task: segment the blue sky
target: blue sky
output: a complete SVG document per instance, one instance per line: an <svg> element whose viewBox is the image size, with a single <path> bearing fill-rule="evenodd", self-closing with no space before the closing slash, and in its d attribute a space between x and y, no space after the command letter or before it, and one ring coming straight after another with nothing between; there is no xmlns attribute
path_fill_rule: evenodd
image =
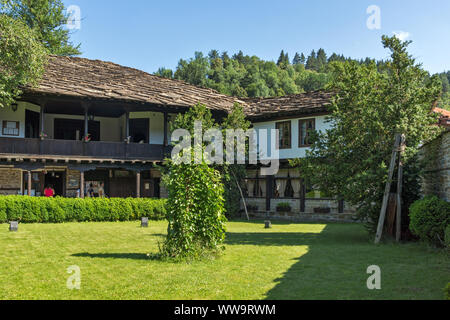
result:
<svg viewBox="0 0 450 320"><path fill-rule="evenodd" d="M390 55L381 45L381 35L400 31L411 40L410 53L432 73L450 69L450 0L387 0L383 1L347 0L299 0L293 1L237 0L207 1L201 0L179 1L167 0L163 1L141 0L118 1L106 0L64 0L65 6L76 5L81 9L81 29L74 31L71 38L76 43L81 43L82 57L109 61L151 72L161 67L175 68L179 59L192 57L195 51L224 50L231 54L241 50L246 54L255 55L267 60L276 60L282 48L289 53L292 59L295 52L310 53L312 49L324 48L327 53L335 52L356 58L368 56L379 59L386 58ZM381 29L370 30L365 23L370 15L365 12L370 5L377 5L380 9Z"/></svg>

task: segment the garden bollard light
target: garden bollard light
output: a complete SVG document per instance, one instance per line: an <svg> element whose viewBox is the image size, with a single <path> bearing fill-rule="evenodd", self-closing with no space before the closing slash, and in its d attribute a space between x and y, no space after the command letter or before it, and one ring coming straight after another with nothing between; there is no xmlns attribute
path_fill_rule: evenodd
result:
<svg viewBox="0 0 450 320"><path fill-rule="evenodd" d="M142 217L141 220L141 227L146 228L148 227L148 217Z"/></svg>
<svg viewBox="0 0 450 320"><path fill-rule="evenodd" d="M18 230L18 221L10 221L10 224L9 231L13 232L17 232Z"/></svg>

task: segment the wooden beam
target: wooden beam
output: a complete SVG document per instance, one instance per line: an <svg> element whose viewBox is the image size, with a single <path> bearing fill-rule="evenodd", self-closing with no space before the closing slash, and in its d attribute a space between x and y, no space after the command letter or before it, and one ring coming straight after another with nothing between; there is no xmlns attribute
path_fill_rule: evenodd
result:
<svg viewBox="0 0 450 320"><path fill-rule="evenodd" d="M44 101L40 101L40 117L39 130L39 134L44 133L45 131L45 103Z"/></svg>
<svg viewBox="0 0 450 320"><path fill-rule="evenodd" d="M125 135L128 142L128 138L130 135L130 130L129 111L126 111L125 116L126 123L125 126Z"/></svg>
<svg viewBox="0 0 450 320"><path fill-rule="evenodd" d="M301 178L301 182L300 197L300 212L305 212L306 206L306 202L305 197L306 199L306 194L305 179L303 178Z"/></svg>
<svg viewBox="0 0 450 320"><path fill-rule="evenodd" d="M87 104L84 103L83 105L84 107L84 138L88 136L89 130L88 123L89 125L88 116L88 112L89 108Z"/></svg>
<svg viewBox="0 0 450 320"><path fill-rule="evenodd" d="M136 197L139 198L140 198L141 181L141 174L142 173L138 172L136 174Z"/></svg>
<svg viewBox="0 0 450 320"><path fill-rule="evenodd" d="M272 200L273 194L273 188L274 176L266 176L266 211L269 212L270 210L271 198Z"/></svg>
<svg viewBox="0 0 450 320"><path fill-rule="evenodd" d="M403 179L403 167L402 154L404 151L406 138L404 134L401 137L400 147L399 154L398 177L397 182L397 203L396 226L396 240L398 243L401 239L401 228L402 208L402 193L403 187L402 189Z"/></svg>
<svg viewBox="0 0 450 320"><path fill-rule="evenodd" d="M32 174L31 171L27 171L27 190L28 196L31 196L32 178Z"/></svg>
<svg viewBox="0 0 450 320"><path fill-rule="evenodd" d="M392 180L394 172L397 155L399 147L401 140L401 135L396 133L394 145L391 158L388 174L388 178L386 182L384 194L378 223L376 235L375 240L375 244L378 244L381 240L384 224L386 212Z"/></svg>
<svg viewBox="0 0 450 320"><path fill-rule="evenodd" d="M162 113L164 114L164 146L168 146L168 113L166 112Z"/></svg>

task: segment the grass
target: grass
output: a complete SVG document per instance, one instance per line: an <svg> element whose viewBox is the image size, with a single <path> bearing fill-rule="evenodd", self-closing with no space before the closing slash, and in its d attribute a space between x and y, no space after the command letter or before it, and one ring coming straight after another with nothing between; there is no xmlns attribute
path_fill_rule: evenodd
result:
<svg viewBox="0 0 450 320"><path fill-rule="evenodd" d="M443 299L442 290L449 281L450 269L448 253L442 250L433 250L419 243L373 245L362 226L355 224L304 224L274 223L272 229L264 229L262 222L229 222L225 253L219 259L186 263L172 263L148 258L146 253L157 253L158 242L162 241L167 227L166 222L151 222L148 229L140 229L138 221L116 223L20 224L19 233L9 233L7 224L0 225L0 299ZM366 286L368 276L366 272L368 265L378 265L381 269L381 290L368 290ZM67 268L75 264L81 268L81 290L67 290L66 283L68 277Z"/></svg>

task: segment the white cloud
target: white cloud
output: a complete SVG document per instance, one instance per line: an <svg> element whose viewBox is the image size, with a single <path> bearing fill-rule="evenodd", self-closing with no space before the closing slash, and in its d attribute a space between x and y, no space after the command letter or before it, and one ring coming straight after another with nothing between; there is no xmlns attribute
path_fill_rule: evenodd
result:
<svg viewBox="0 0 450 320"><path fill-rule="evenodd" d="M394 31L393 33L399 40L404 41L410 37L410 33L405 31Z"/></svg>

